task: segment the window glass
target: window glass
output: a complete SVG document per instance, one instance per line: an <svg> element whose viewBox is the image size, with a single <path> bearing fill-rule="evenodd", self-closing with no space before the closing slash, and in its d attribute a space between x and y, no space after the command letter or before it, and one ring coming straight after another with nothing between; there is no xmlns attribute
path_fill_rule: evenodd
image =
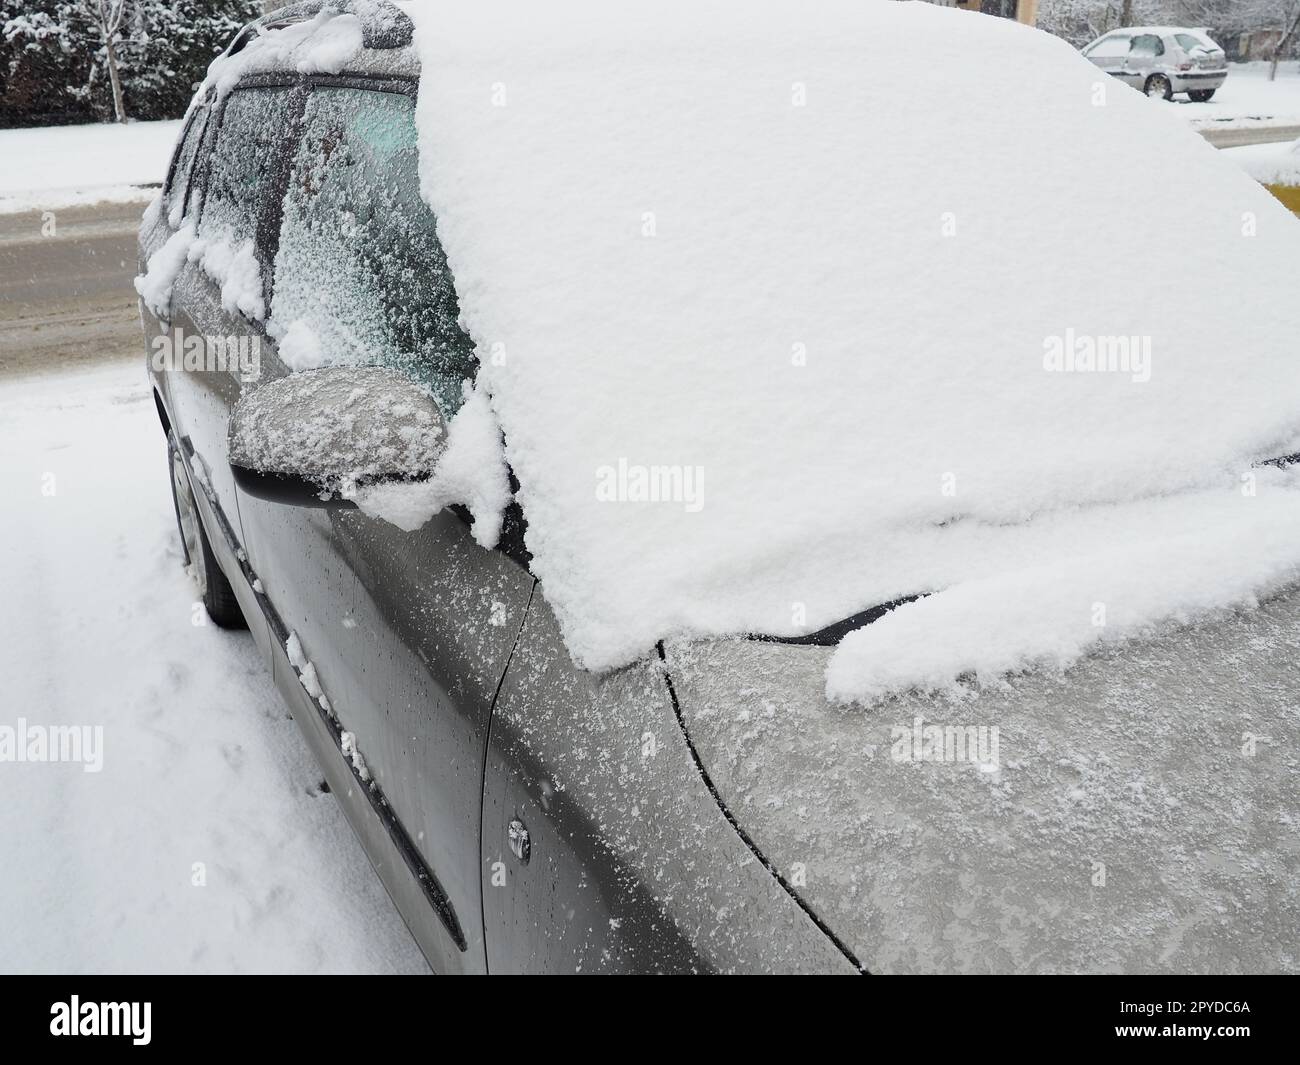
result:
<svg viewBox="0 0 1300 1065"><path fill-rule="evenodd" d="M1149 34L1143 34L1134 37L1132 41L1132 53L1147 56L1157 56L1163 54L1165 49L1159 37Z"/></svg>
<svg viewBox="0 0 1300 1065"><path fill-rule="evenodd" d="M1103 39L1093 46L1087 55L1098 58L1123 56L1128 53L1131 41L1129 35L1113 35Z"/></svg>
<svg viewBox="0 0 1300 1065"><path fill-rule="evenodd" d="M458 325L459 307L446 259L436 234L434 216L420 196L414 101L406 95L371 90L318 87L307 100L302 139L295 156L288 185L274 270L272 317L282 333L281 356L291 368L323 364L388 365L429 386L448 416L460 407L462 382L474 376L473 344Z"/></svg>
<svg viewBox="0 0 1300 1065"><path fill-rule="evenodd" d="M271 182L272 165L284 128L284 116L288 113L290 88L236 90L227 98L208 165L208 174L199 232L233 241L254 239L265 187Z"/></svg>
<svg viewBox="0 0 1300 1065"><path fill-rule="evenodd" d="M184 203L190 175L198 145L202 136L207 115L207 106L197 106L194 111L186 130L166 192L166 199L169 209L169 221L174 228L179 226L184 213L179 207Z"/></svg>
<svg viewBox="0 0 1300 1065"><path fill-rule="evenodd" d="M1175 38L1182 49L1190 54L1198 50L1208 50L1209 46L1204 42L1189 34L1178 34Z"/></svg>
<svg viewBox="0 0 1300 1065"><path fill-rule="evenodd" d="M985 14L1012 19L1017 17L1018 0L981 0L980 11Z"/></svg>

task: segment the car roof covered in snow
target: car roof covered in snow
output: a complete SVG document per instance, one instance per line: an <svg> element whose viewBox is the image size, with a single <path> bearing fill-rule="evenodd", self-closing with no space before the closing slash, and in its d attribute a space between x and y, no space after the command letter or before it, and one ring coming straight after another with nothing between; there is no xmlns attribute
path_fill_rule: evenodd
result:
<svg viewBox="0 0 1300 1065"><path fill-rule="evenodd" d="M319 18L322 13L353 16L361 28L363 45L368 48L390 49L403 47L411 43L413 38L413 25L409 17L396 5L379 0L300 0L275 9L248 23L236 37L227 52L237 52L255 36L271 30L279 30Z"/></svg>
<svg viewBox="0 0 1300 1065"><path fill-rule="evenodd" d="M1165 37L1180 33L1195 35L1213 43L1208 34L1208 30L1204 28L1165 26L1126 26L1116 28L1100 35L1096 39L1118 34L1128 35L1153 34Z"/></svg>
<svg viewBox="0 0 1300 1065"><path fill-rule="evenodd" d="M248 75L273 73L316 74L352 73L367 76L415 77L419 71L418 55L413 47L413 24L405 12L386 0L302 0L261 16L244 26L212 64L195 98L210 94L221 98Z"/></svg>

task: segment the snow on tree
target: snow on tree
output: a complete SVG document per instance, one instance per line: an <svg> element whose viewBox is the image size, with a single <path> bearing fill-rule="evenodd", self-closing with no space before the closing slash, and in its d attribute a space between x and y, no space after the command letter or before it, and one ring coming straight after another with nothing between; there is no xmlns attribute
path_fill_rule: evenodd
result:
<svg viewBox="0 0 1300 1065"><path fill-rule="evenodd" d="M0 0L0 126L111 119L176 117L181 114L212 58L221 51L241 26L261 13L261 4L251 0Z"/></svg>
<svg viewBox="0 0 1300 1065"><path fill-rule="evenodd" d="M1037 23L1039 28L1068 40L1076 46L1081 46L1103 34L1122 26L1168 24L1208 29L1215 38L1221 40L1242 34L1265 32L1276 36L1271 52L1274 75L1277 61L1300 41L1300 0L1041 0Z"/></svg>
<svg viewBox="0 0 1300 1065"><path fill-rule="evenodd" d="M1061 37L1080 47L1105 33L1122 26L1163 23L1170 20L1173 4L1167 0L1043 0L1039 8L1037 24L1039 28Z"/></svg>
<svg viewBox="0 0 1300 1065"><path fill-rule="evenodd" d="M1278 62L1300 39L1300 0L1177 0L1176 7L1189 24L1208 27L1222 35L1233 35L1263 31L1276 35L1270 50L1270 80L1276 77Z"/></svg>

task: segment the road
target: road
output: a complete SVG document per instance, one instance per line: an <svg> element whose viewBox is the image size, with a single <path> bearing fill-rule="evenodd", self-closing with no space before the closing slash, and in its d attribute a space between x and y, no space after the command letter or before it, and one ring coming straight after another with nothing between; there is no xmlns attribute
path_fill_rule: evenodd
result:
<svg viewBox="0 0 1300 1065"><path fill-rule="evenodd" d="M0 377L71 368L79 365L142 358L143 350L132 278L136 273L136 239L142 207L138 204L90 206L60 210L47 218L37 211L0 216ZM1202 135L1217 147L1300 139L1300 125L1252 129L1201 129Z"/></svg>
<svg viewBox="0 0 1300 1065"><path fill-rule="evenodd" d="M36 211L0 216L0 376L69 368L79 364L102 363L144 356L132 278L137 274L136 243L142 205L128 204L69 208L44 216Z"/></svg>

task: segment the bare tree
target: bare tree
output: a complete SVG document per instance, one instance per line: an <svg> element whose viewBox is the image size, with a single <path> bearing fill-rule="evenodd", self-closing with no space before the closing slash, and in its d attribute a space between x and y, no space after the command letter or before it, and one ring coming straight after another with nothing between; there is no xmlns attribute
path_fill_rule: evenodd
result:
<svg viewBox="0 0 1300 1065"><path fill-rule="evenodd" d="M1042 0L1038 12L1038 26L1046 31L1065 38L1077 46L1081 46L1101 35L1121 26L1167 21L1171 11L1171 3L1164 0Z"/></svg>
<svg viewBox="0 0 1300 1065"><path fill-rule="evenodd" d="M116 52L116 40L126 10L127 0L86 0L89 13L99 32L106 54L106 63L112 91L115 117L118 122L125 123L127 118Z"/></svg>
<svg viewBox="0 0 1300 1065"><path fill-rule="evenodd" d="M78 37L77 47L83 38L92 52L102 52L111 89L115 121L123 123L128 120L122 85L118 51L124 19L134 0L64 0L56 6L60 17L71 33ZM98 61L91 63L87 89L94 86L98 69Z"/></svg>
<svg viewBox="0 0 1300 1065"><path fill-rule="evenodd" d="M1221 33L1240 34L1269 30L1275 37L1270 53L1270 80L1275 79L1278 63L1300 35L1300 0L1179 0L1177 6L1178 14L1191 25L1212 27Z"/></svg>
<svg viewBox="0 0 1300 1065"><path fill-rule="evenodd" d="M1278 0L1272 6L1277 8L1279 37L1272 50L1269 80L1275 80L1280 58L1296 39L1300 29L1300 0Z"/></svg>
<svg viewBox="0 0 1300 1065"><path fill-rule="evenodd" d="M1266 32L1272 35L1268 55L1271 60L1270 79L1275 78L1278 63L1300 40L1300 0L1042 0L1038 17L1038 27L1081 45L1117 27L1138 24L1170 22L1200 28L1209 28L1221 35L1236 35Z"/></svg>

